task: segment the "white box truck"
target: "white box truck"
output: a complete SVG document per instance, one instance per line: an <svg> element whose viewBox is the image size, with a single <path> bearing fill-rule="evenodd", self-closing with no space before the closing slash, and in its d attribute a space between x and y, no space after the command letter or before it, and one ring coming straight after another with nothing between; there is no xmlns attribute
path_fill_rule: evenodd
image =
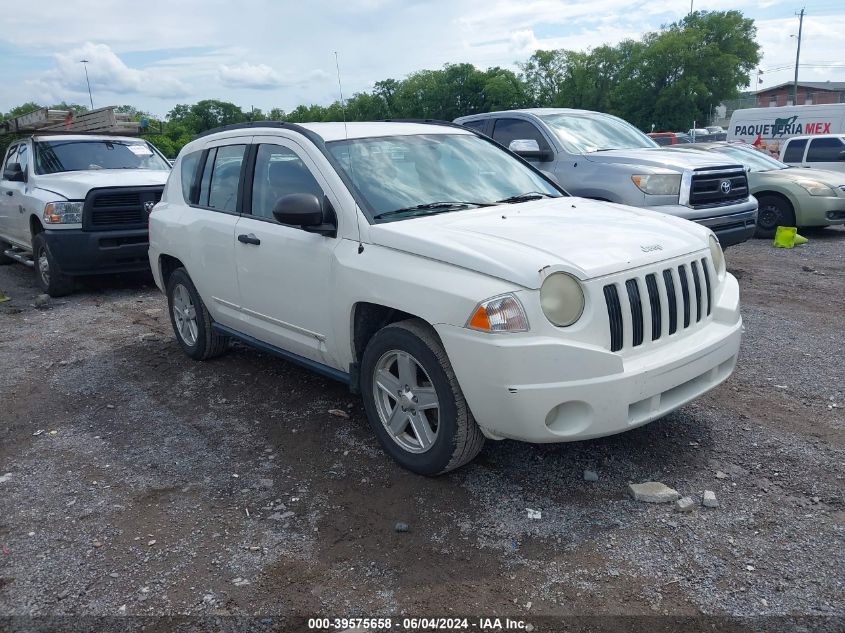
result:
<svg viewBox="0 0 845 633"><path fill-rule="evenodd" d="M845 103L837 104L751 108L734 111L731 117L727 137L727 141L740 141L751 144L776 158L780 155L781 146L786 139L797 136L845 133Z"/></svg>

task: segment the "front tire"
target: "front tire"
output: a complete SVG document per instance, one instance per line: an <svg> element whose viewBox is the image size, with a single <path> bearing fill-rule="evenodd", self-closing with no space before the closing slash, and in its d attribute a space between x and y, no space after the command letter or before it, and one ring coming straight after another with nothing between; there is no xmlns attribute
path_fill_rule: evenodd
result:
<svg viewBox="0 0 845 633"><path fill-rule="evenodd" d="M363 354L361 366L361 389L368 420L385 451L403 467L416 473L429 476L438 475L460 467L475 458L483 446L484 438L470 411L443 346L430 326L416 318L388 325L374 335Z"/></svg>
<svg viewBox="0 0 845 633"><path fill-rule="evenodd" d="M170 276L167 282L168 307L172 326L178 342L185 354L196 360L206 360L223 354L228 349L229 339L213 330L211 317L189 276L184 268L178 268Z"/></svg>
<svg viewBox="0 0 845 633"><path fill-rule="evenodd" d="M779 196L771 195L763 195L758 198L758 208L757 227L755 232L755 236L761 238L770 238L774 237L778 226L788 226L792 227L796 226L794 210L789 201Z"/></svg>
<svg viewBox="0 0 845 633"><path fill-rule="evenodd" d="M35 234L32 241L33 257L37 280L41 289L51 297L60 297L70 294L74 289L74 282L72 277L63 272L53 256L43 233Z"/></svg>

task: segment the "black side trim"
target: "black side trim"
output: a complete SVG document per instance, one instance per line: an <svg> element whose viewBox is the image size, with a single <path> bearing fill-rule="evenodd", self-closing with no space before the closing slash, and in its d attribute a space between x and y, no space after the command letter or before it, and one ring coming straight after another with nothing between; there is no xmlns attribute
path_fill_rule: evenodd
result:
<svg viewBox="0 0 845 633"><path fill-rule="evenodd" d="M252 347L279 357L327 377L345 384L351 384L351 378L350 374L309 359L266 343L228 327L213 322L212 327L215 331L239 340Z"/></svg>
<svg viewBox="0 0 845 633"><path fill-rule="evenodd" d="M633 334L632 341L632 346L638 346L642 344L644 336L643 317L643 312L638 284L636 279L630 279L626 281L626 288L629 300L631 310Z"/></svg>
<svg viewBox="0 0 845 633"><path fill-rule="evenodd" d="M655 274L649 274L645 277L652 318L652 340L656 340L660 338L662 330L662 315L658 289Z"/></svg>
<svg viewBox="0 0 845 633"><path fill-rule="evenodd" d="M667 292L669 315L669 335L674 334L677 330L677 305L675 289L673 278L670 270L663 270L663 277Z"/></svg>
<svg viewBox="0 0 845 633"><path fill-rule="evenodd" d="M611 351L617 351L622 348L623 342L623 324L621 307L617 290L614 284L605 285L603 290L606 301L609 320L610 324L611 344Z"/></svg>

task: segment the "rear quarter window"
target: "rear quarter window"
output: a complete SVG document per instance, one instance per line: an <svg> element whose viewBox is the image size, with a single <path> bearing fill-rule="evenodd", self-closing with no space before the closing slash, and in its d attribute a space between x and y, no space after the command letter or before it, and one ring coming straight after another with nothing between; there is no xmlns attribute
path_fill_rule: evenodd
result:
<svg viewBox="0 0 845 633"><path fill-rule="evenodd" d="M195 192L198 190L196 184L197 168L202 151L197 151L184 156L181 163L181 183L184 200L189 203L196 203L196 198Z"/></svg>

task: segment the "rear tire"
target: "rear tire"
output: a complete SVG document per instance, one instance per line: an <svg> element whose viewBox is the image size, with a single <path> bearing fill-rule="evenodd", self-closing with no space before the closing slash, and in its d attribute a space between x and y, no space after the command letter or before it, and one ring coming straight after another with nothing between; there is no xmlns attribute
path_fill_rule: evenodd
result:
<svg viewBox="0 0 845 633"><path fill-rule="evenodd" d="M758 206L757 227L754 235L759 238L770 238L774 237L778 226L787 226L796 227L794 209L787 199L774 195L763 195L758 198Z"/></svg>
<svg viewBox="0 0 845 633"><path fill-rule="evenodd" d="M168 278L166 292L171 323L178 342L186 355L196 360L207 360L221 355L227 351L229 344L229 338L214 331L212 327L212 319L189 276L185 268L178 268Z"/></svg>
<svg viewBox="0 0 845 633"><path fill-rule="evenodd" d="M438 475L460 467L475 458L483 446L484 437L470 411L445 350L431 327L416 318L388 325L375 334L366 347L361 361L361 389L368 420L385 451L404 468L426 476Z"/></svg>
<svg viewBox="0 0 845 633"><path fill-rule="evenodd" d="M70 294L74 289L74 281L72 277L62 272L51 252L43 233L38 233L33 238L32 242L34 266L38 283L41 289L51 297L60 297Z"/></svg>

